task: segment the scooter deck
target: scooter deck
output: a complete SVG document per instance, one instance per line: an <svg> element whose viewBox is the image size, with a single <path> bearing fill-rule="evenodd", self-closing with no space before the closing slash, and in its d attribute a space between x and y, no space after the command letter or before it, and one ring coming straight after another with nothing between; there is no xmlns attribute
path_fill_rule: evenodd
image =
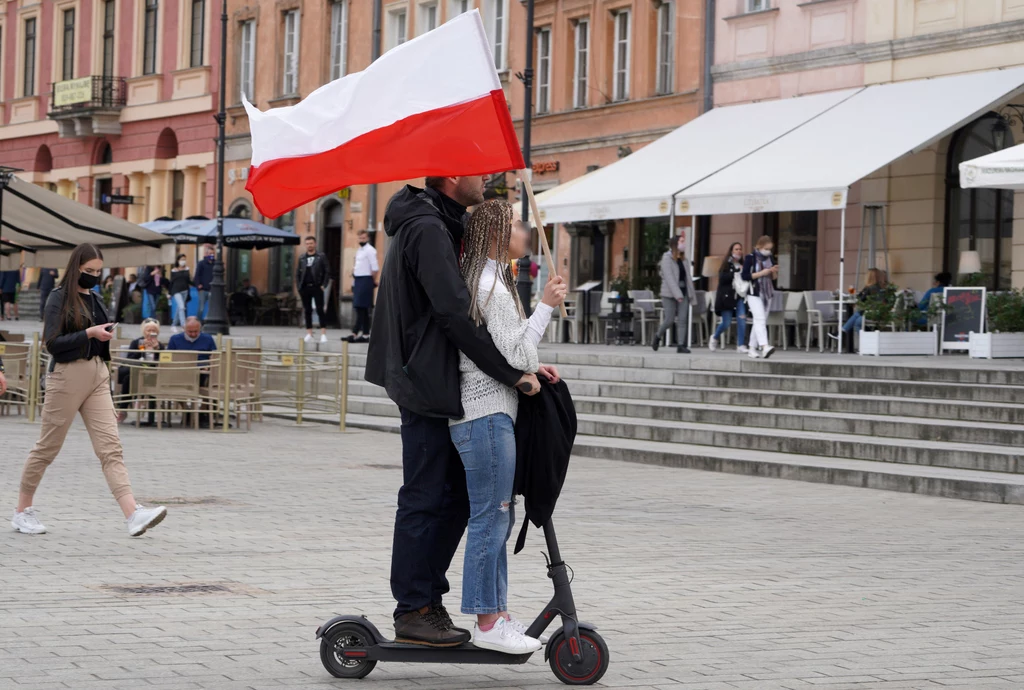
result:
<svg viewBox="0 0 1024 690"><path fill-rule="evenodd" d="M533 653L519 654L510 654L479 648L467 643L454 647L443 648L390 641L386 641L364 649L346 648L343 655L370 660L424 663L456 663L516 665L526 663Z"/></svg>

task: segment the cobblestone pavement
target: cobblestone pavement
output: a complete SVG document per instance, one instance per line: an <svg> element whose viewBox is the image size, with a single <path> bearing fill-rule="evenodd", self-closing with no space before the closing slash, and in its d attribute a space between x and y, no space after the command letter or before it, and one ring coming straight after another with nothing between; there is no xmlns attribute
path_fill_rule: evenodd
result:
<svg viewBox="0 0 1024 690"><path fill-rule="evenodd" d="M141 539L129 540L82 427L77 424L36 499L50 534L31 538L3 529L0 549L0 689L207 688L468 688L561 687L538 657L520 668L381 664L365 681L335 681L322 669L313 632L334 612L366 613L383 628L392 607L387 576L400 459L397 436L266 422L250 433L224 435L186 430L124 429L127 458L138 497L169 502L170 515L163 525ZM786 481L577 459L555 518L565 557L575 571L574 590L582 617L598 625L613 651L604 687L725 689L1024 688L1024 510L1017 507ZM526 618L549 597L538 532L532 532L524 553L510 558L514 610ZM20 468L39 428L10 417L0 419L0 483L12 508ZM225 591L139 594L120 587L221 584ZM450 609L458 610L461 553L454 566Z"/></svg>

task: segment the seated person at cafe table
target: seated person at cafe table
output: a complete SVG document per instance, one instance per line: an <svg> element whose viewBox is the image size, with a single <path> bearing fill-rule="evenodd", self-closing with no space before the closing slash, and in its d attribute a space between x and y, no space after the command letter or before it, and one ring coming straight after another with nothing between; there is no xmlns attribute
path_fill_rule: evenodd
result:
<svg viewBox="0 0 1024 690"><path fill-rule="evenodd" d="M192 316L187 318L183 332L172 336L169 341L167 349L171 351L191 351L203 353L213 352L217 350L216 342L210 335L202 332L202 324L197 317ZM200 377L200 387L209 387L209 373L202 373ZM209 414L201 414L199 422L200 426L205 428L209 426ZM211 357L207 354L200 354L197 358L199 362L208 362Z"/></svg>
<svg viewBox="0 0 1024 690"><path fill-rule="evenodd" d="M142 324L142 337L136 339L131 342L124 357L133 360L140 360L151 363L155 361L157 352L164 348L159 341L160 327L159 322L154 319L145 319ZM136 365L119 365L117 372L117 379L120 395L120 400L117 405L119 409L117 422L122 423L127 417L127 410L130 403L129 396L130 392L131 368ZM154 425L154 414L151 407L148 426Z"/></svg>
<svg viewBox="0 0 1024 690"><path fill-rule="evenodd" d="M886 278L884 272L876 268L872 268L868 270L865 287L857 294L857 302L854 312L843 326L843 332L850 333L860 330L863 324L866 302L879 293L886 287Z"/></svg>

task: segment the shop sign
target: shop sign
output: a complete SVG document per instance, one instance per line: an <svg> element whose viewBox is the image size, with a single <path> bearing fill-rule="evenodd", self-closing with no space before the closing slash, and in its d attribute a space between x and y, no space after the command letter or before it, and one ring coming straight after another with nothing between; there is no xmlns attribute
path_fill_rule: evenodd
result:
<svg viewBox="0 0 1024 690"><path fill-rule="evenodd" d="M129 195L114 194L110 195L104 194L101 197L101 204L120 205L131 205L135 203L133 196Z"/></svg>
<svg viewBox="0 0 1024 690"><path fill-rule="evenodd" d="M560 161L554 161L540 162L532 164L532 170L534 174L542 174L552 172L558 172L560 168Z"/></svg>
<svg viewBox="0 0 1024 690"><path fill-rule="evenodd" d="M351 188L347 187L338 191L336 195L340 199L346 200L350 199L351 195Z"/></svg>
<svg viewBox="0 0 1024 690"><path fill-rule="evenodd" d="M92 98L92 77L84 77L82 78L58 82L54 85L53 106L60 107L80 103L89 102Z"/></svg>
<svg viewBox="0 0 1024 690"><path fill-rule="evenodd" d="M227 175L229 184L233 184L237 181L244 181L248 179L249 167L243 167L239 168L232 168L227 171Z"/></svg>

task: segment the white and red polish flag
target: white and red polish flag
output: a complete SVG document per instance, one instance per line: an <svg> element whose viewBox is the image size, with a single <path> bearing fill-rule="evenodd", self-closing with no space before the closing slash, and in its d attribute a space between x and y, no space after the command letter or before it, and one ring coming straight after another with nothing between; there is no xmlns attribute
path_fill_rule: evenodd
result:
<svg viewBox="0 0 1024 690"><path fill-rule="evenodd" d="M252 140L252 165L246 186L262 214L274 218L303 204L349 186L435 176L481 175L521 169L525 166L478 11L473 10L432 31L392 49L361 72L345 76L316 90L297 105L261 111L245 100Z"/></svg>

